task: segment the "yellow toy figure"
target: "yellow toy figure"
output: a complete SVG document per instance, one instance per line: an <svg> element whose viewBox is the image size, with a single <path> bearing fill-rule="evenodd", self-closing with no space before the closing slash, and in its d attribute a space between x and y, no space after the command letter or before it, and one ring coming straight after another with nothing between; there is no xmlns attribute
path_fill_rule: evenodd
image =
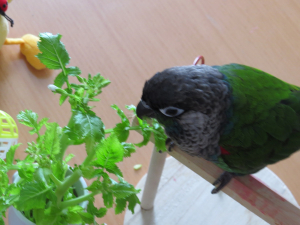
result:
<svg viewBox="0 0 300 225"><path fill-rule="evenodd" d="M7 35L9 30L9 26L8 22L10 22L10 26L12 27L14 23L12 19L6 15L6 11L8 7L8 1L9 3L13 0L0 0L0 49L3 44L8 45L19 44L22 53L26 58L29 63L36 69L41 70L39 69L44 69L45 67L36 56L39 52L37 45L37 41L38 43L39 39L37 36L31 34L27 34L25 35L21 38L7 38Z"/></svg>

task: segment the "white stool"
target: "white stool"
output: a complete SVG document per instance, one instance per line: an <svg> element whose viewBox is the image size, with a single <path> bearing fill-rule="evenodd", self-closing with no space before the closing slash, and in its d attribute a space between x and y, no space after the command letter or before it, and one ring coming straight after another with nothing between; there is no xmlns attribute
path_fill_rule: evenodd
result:
<svg viewBox="0 0 300 225"><path fill-rule="evenodd" d="M192 157L175 147L171 153L164 166L166 153L159 153L154 149L151 159L148 174L141 179L136 188L142 189L142 193L138 195L142 197L141 205L136 206L134 216L128 210L125 216L124 225L228 225L247 225L280 224L293 225L300 224L300 212L295 199L289 190L279 178L270 170L266 168L252 176L247 176L234 178L220 193L213 195L210 193L213 187L211 184L223 171L213 164L203 159L196 157ZM274 191L267 187L272 187ZM259 181L263 180L266 184Z"/></svg>

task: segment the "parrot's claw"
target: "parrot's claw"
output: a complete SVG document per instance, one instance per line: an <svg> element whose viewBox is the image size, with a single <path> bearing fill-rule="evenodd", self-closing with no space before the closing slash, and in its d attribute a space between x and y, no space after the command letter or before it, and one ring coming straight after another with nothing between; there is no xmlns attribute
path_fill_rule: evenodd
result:
<svg viewBox="0 0 300 225"><path fill-rule="evenodd" d="M168 151L171 152L173 147L175 146L175 143L169 138L167 138L165 144L168 145Z"/></svg>
<svg viewBox="0 0 300 225"><path fill-rule="evenodd" d="M219 183L219 186L214 188L211 192L213 194L214 194L218 193L221 189L227 185L234 176L235 175L231 173L224 171L226 172L223 172L220 176L213 184L214 185L218 185Z"/></svg>

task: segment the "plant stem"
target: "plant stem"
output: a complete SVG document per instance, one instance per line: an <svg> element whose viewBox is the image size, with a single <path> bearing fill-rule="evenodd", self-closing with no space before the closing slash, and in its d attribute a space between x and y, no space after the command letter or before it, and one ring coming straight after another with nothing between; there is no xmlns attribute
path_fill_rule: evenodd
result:
<svg viewBox="0 0 300 225"><path fill-rule="evenodd" d="M127 127L126 131L127 130L139 130L142 128L139 126L133 126L131 127ZM105 134L112 133L113 132L113 128L109 129L105 129Z"/></svg>
<svg viewBox="0 0 300 225"><path fill-rule="evenodd" d="M113 131L112 127L111 129L105 129L105 132L104 130L105 134L107 134L113 132Z"/></svg>
<svg viewBox="0 0 300 225"><path fill-rule="evenodd" d="M74 199L69 200L62 202L60 206L62 209L65 208L72 206L78 205L80 203L84 201L86 201L90 199L92 197L102 192L100 191L95 191L86 195L81 196Z"/></svg>
<svg viewBox="0 0 300 225"><path fill-rule="evenodd" d="M24 168L26 166L30 167L28 166L33 166L34 168L38 168L39 166L39 164L35 163L31 164L22 164L24 165L15 164L7 166L7 169L10 170L17 170L21 168Z"/></svg>
<svg viewBox="0 0 300 225"><path fill-rule="evenodd" d="M86 151L88 152L87 156L83 162L82 165L85 166L89 165L92 160L93 160L96 153L97 146L101 144L99 143L98 145L93 147L94 148L90 147L89 146L91 145L87 145L87 147Z"/></svg>
<svg viewBox="0 0 300 225"><path fill-rule="evenodd" d="M68 78L68 76L66 72L66 69L65 64L64 66L60 60L59 58L59 62L61 66L62 71L64 75L65 77L66 75L67 80L66 78L66 83L69 90L71 88Z"/></svg>
<svg viewBox="0 0 300 225"><path fill-rule="evenodd" d="M53 174L50 174L49 176L53 182L54 182L56 186L58 186L62 185L62 182L56 178Z"/></svg>
<svg viewBox="0 0 300 225"><path fill-rule="evenodd" d="M64 133L63 134L60 140L60 151L58 155L56 156L58 160L62 163L63 159L63 157L67 148L70 144L70 141L68 139L68 135ZM72 115L67 126L69 127L73 126L74 120L73 121L74 115L74 113L72 113Z"/></svg>
<svg viewBox="0 0 300 225"><path fill-rule="evenodd" d="M67 190L76 182L77 182L82 175L82 174L81 170L77 169L68 177L64 180L61 184L57 185L57 189L56 189L55 193L57 197L57 201L58 207L61 203L62 198Z"/></svg>

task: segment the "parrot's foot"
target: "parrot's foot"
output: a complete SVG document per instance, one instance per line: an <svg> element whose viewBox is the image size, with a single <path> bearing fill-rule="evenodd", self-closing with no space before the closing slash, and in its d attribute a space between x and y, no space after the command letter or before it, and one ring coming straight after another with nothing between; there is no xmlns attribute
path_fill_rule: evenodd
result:
<svg viewBox="0 0 300 225"><path fill-rule="evenodd" d="M171 152L173 147L175 146L175 143L169 138L167 138L165 144L168 145L168 151Z"/></svg>
<svg viewBox="0 0 300 225"><path fill-rule="evenodd" d="M215 194L219 192L222 188L226 186L235 175L233 173L227 172L225 172L227 171L223 172L220 176L213 184L214 185L218 185L219 183L219 186L214 188L211 192L213 194Z"/></svg>

